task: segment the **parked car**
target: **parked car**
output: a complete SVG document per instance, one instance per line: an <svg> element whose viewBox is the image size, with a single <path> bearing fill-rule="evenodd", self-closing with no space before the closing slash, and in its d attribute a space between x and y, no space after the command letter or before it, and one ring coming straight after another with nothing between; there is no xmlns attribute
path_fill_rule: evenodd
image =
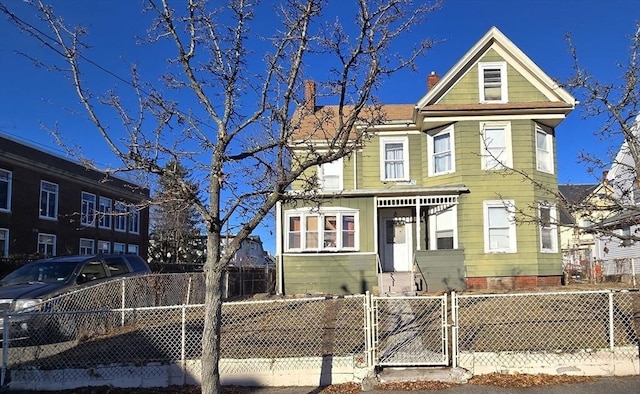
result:
<svg viewBox="0 0 640 394"><path fill-rule="evenodd" d="M38 305L50 298L87 286L93 285L111 279L126 276L146 274L151 272L149 266L141 257L131 254L115 254L111 255L87 255L65 256L43 259L28 263L15 270L0 280L0 312L5 311L22 313L39 311ZM11 338L20 338L29 337L33 330L40 329L34 321L25 315L24 319L13 315L10 326ZM4 319L0 317L0 327L4 326ZM61 327L55 327L60 331ZM68 331L61 334L69 334Z"/></svg>

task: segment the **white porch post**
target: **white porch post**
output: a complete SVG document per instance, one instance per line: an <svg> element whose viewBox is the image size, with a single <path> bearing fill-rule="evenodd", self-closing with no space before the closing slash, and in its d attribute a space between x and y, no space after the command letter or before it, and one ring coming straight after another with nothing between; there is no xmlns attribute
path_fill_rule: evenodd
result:
<svg viewBox="0 0 640 394"><path fill-rule="evenodd" d="M420 210L420 200L419 196L416 196L415 198L416 204L415 202L416 231L416 251L422 250L421 249L421 236L420 238L421 232Z"/></svg>

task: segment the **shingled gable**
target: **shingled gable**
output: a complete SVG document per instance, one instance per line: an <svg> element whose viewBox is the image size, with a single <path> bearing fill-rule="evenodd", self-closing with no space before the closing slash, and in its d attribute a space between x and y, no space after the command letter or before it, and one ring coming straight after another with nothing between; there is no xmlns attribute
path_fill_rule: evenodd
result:
<svg viewBox="0 0 640 394"><path fill-rule="evenodd" d="M495 114L526 113L542 115L549 126L555 126L574 108L577 102L568 92L559 86L501 32L496 27L492 27L427 93L416 105L416 110L421 112L425 117L431 118L424 121L435 122L434 127L448 122L436 118L441 117L467 115L471 113L485 112ZM440 101L451 91L462 78L474 68L483 57L490 49L494 51L536 88L546 100L525 102L513 102L484 104L478 101L461 104L445 104Z"/></svg>

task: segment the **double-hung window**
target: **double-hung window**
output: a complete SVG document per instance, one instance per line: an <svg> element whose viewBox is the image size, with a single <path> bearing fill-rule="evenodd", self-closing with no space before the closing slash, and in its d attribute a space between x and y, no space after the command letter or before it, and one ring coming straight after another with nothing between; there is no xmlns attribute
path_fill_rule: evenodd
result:
<svg viewBox="0 0 640 394"><path fill-rule="evenodd" d="M56 235L51 234L39 233L38 236L38 250L39 254L43 257L51 257L56 255Z"/></svg>
<svg viewBox="0 0 640 394"><path fill-rule="evenodd" d="M428 227L430 232L428 248L432 250L453 249L457 248L457 206L454 205L449 207L437 206L430 208L428 213L429 221L429 225Z"/></svg>
<svg viewBox="0 0 640 394"><path fill-rule="evenodd" d="M130 211L128 217L129 228L128 229L130 233L137 234L139 233L140 219L140 213L137 207L130 207Z"/></svg>
<svg viewBox="0 0 640 394"><path fill-rule="evenodd" d="M126 251L126 245L123 243L117 243L117 242L113 244L113 253L116 254L124 254Z"/></svg>
<svg viewBox="0 0 640 394"><path fill-rule="evenodd" d="M99 221L98 223L100 228L104 228L109 229L111 228L112 216L112 200L108 198L104 197L100 197L99 202Z"/></svg>
<svg viewBox="0 0 640 394"><path fill-rule="evenodd" d="M511 131L509 122L501 123L480 122L482 169L487 170L499 170L508 167L512 167Z"/></svg>
<svg viewBox="0 0 640 394"><path fill-rule="evenodd" d="M551 253L555 253L558 251L557 242L558 232L557 234L556 215L556 207L547 203L540 203L539 208L539 218L540 244L541 252Z"/></svg>
<svg viewBox="0 0 640 394"><path fill-rule="evenodd" d="M96 204L96 196L93 194L85 192L82 192L81 211L81 224L85 226L95 226Z"/></svg>
<svg viewBox="0 0 640 394"><path fill-rule="evenodd" d="M484 229L485 253L517 253L516 230L514 207L514 201L510 200L492 200L483 202L484 214Z"/></svg>
<svg viewBox="0 0 640 394"><path fill-rule="evenodd" d="M129 254L133 254L138 255L139 253L139 246L135 244L128 244L127 247L127 253Z"/></svg>
<svg viewBox="0 0 640 394"><path fill-rule="evenodd" d="M94 254L94 248L95 242L93 239L89 239L81 238L79 242L79 254L84 255L89 255Z"/></svg>
<svg viewBox="0 0 640 394"><path fill-rule="evenodd" d="M0 212L9 212L11 209L11 198L12 176L12 172L0 168Z"/></svg>
<svg viewBox="0 0 640 394"><path fill-rule="evenodd" d="M381 153L381 181L405 181L409 180L409 163L408 142L408 138L404 137L396 138L389 138L381 137L380 141Z"/></svg>
<svg viewBox="0 0 640 394"><path fill-rule="evenodd" d="M480 96L479 98L481 103L504 103L508 102L507 69L506 62L491 62L487 63L479 63L478 69L479 71L479 90Z"/></svg>
<svg viewBox="0 0 640 394"><path fill-rule="evenodd" d="M99 240L97 245L97 252L101 254L109 254L111 251L111 244L109 241Z"/></svg>
<svg viewBox="0 0 640 394"><path fill-rule="evenodd" d="M8 257L9 249L9 230L5 228L0 228L0 257Z"/></svg>
<svg viewBox="0 0 640 394"><path fill-rule="evenodd" d="M536 125L535 133L536 151L536 162L537 170L552 174L554 173L553 150L553 139L552 134L546 131L538 125Z"/></svg>
<svg viewBox="0 0 640 394"><path fill-rule="evenodd" d="M119 232L126 232L127 228L127 208L125 204L121 202L116 202L114 206L114 229Z"/></svg>
<svg viewBox="0 0 640 394"><path fill-rule="evenodd" d="M344 159L340 158L332 162L326 163L319 166L318 171L318 178L320 185L319 185L322 191L339 191L343 189L343 160Z"/></svg>
<svg viewBox="0 0 640 394"><path fill-rule="evenodd" d="M48 182L43 180L41 181L40 196L40 218L52 220L57 220L58 206L58 185L54 183Z"/></svg>
<svg viewBox="0 0 640 394"><path fill-rule="evenodd" d="M435 176L455 172L454 130L453 125L433 134L428 134L427 145L429 160L428 172L429 176Z"/></svg>
<svg viewBox="0 0 640 394"><path fill-rule="evenodd" d="M358 219L358 212L347 208L340 208L315 212L299 210L286 211L286 224L287 228L286 247L287 251L357 251L358 231L357 227Z"/></svg>

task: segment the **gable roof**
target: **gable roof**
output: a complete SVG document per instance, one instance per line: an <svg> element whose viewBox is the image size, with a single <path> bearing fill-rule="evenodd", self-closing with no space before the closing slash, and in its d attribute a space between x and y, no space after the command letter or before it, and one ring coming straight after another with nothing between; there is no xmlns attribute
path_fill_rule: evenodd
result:
<svg viewBox="0 0 640 394"><path fill-rule="evenodd" d="M574 97L556 83L545 73L525 54L516 46L498 29L494 26L438 81L416 105L417 110L427 111L446 110L476 109L490 110L505 109L555 109L566 114L575 107L576 101ZM439 104L440 99L446 95L455 85L490 49L494 50L539 90L548 101L541 101L525 103L483 104L469 106Z"/></svg>

